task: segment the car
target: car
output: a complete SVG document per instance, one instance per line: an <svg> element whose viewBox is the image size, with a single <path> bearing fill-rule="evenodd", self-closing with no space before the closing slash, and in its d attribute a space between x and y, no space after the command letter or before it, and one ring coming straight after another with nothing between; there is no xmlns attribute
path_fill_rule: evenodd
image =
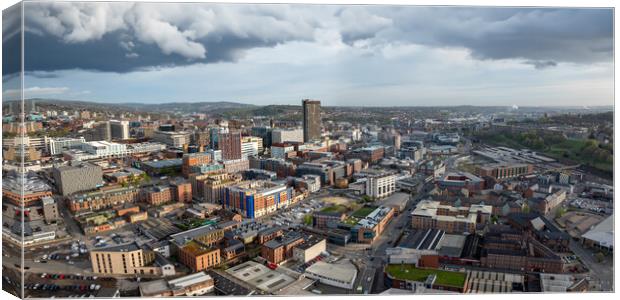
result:
<svg viewBox="0 0 620 300"><path fill-rule="evenodd" d="M44 273L39 277L44 278L47 276L47 273Z"/></svg>

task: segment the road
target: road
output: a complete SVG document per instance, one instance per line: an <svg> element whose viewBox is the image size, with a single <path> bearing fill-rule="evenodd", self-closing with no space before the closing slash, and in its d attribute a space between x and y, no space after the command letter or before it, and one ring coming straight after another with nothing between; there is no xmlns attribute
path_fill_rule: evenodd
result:
<svg viewBox="0 0 620 300"><path fill-rule="evenodd" d="M588 268L591 279L592 282L600 286L600 290L605 291L613 291L614 287L613 276L614 276L613 267L613 257L607 256L604 261L598 262L595 257L596 252L585 248L578 242L571 239L570 244L570 248L581 260Z"/></svg>

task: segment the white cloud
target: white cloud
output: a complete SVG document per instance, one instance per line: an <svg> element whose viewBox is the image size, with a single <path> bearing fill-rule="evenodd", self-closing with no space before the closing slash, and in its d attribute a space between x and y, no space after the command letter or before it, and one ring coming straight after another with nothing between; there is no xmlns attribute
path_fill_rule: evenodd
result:
<svg viewBox="0 0 620 300"><path fill-rule="evenodd" d="M43 87L33 86L35 87L30 87L23 90L24 94L24 98L28 98L45 96L58 95L64 94L68 92L70 88L64 87ZM21 89L8 89L3 91L3 98L6 100L19 99L21 95Z"/></svg>

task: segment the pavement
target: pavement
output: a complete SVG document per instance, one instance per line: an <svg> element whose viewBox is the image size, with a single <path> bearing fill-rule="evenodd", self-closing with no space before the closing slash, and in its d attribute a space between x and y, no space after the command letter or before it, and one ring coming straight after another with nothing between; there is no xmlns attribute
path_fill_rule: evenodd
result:
<svg viewBox="0 0 620 300"><path fill-rule="evenodd" d="M386 254L386 249L393 246L401 236L405 228L407 228L410 221L410 214L409 209L413 208L426 194L418 194L408 202L404 210L397 216L388 223L387 227L381 235L371 244L349 244L345 247L328 244L328 251L335 255L341 255L352 260L357 265L359 270L358 277L354 290L357 291L361 285L361 293L366 294L376 294L386 289L383 282L383 269L387 261Z"/></svg>

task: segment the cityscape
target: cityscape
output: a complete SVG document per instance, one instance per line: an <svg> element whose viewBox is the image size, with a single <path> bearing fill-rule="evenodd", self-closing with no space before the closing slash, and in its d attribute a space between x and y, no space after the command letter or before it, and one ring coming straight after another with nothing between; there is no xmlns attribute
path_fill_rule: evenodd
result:
<svg viewBox="0 0 620 300"><path fill-rule="evenodd" d="M470 44L471 60L492 64L489 86L510 77L511 68L554 85L575 74L555 77L541 72L581 72L603 78L583 88L592 92L593 100L519 101L528 91L491 103L469 101L479 96L460 89L466 102L442 102L441 97L426 100L391 98L382 84L396 79L385 73L365 74L375 58L351 72L365 70L334 93L310 77L300 91L297 76L282 80L280 61L262 66L247 63L253 52L284 47L298 37L272 41L269 33L290 16L305 18L324 8L344 23L350 7L286 6L253 5L211 4L140 5L136 3L19 3L3 12L3 47L6 54L20 34L7 36L13 25L7 15L23 7L31 43L75 54L49 63L33 59L20 67L26 80L21 82L9 62L3 67L2 136L2 290L20 298L168 297L468 294L614 292L614 153L613 59L598 48L588 59L583 49L572 50L570 41L550 47L566 55L556 57L496 57ZM596 43L606 46L606 20L614 11L558 9L555 15L541 9L530 16L577 15L571 29L602 19ZM394 31L380 27L344 30L338 34L345 47L378 47L379 37L395 38ZM400 19L386 6L359 6L352 11L369 22L397 27ZM246 72L221 73L219 78L204 77L204 83L182 82L168 73L199 72L190 68L233 68L250 64ZM211 24L169 21L165 16L194 8L200 20L223 20ZM69 13L79 11L87 19L108 18L104 31L72 23ZM247 58L233 58L223 54L225 46L210 39L226 41L228 33L240 34L232 39ZM91 60L105 42L121 50L116 62ZM256 16L262 29L227 24L236 13ZM459 11L458 16L488 16L482 7ZM537 90L550 98L582 96L576 87L563 95ZM148 36L152 24L163 38L183 34L166 42ZM170 84L180 99L158 100L157 94L167 95ZM192 101L194 88L207 98L232 100ZM317 50L318 58L331 68L329 53ZM155 15L171 22L168 26L146 21ZM138 96L144 79L154 89ZM317 22L316 26L322 34L333 22ZM18 51L3 55L3 62L21 56ZM386 61L406 54L393 49ZM208 57L188 58L201 48ZM440 15L453 9L422 10ZM279 74L262 77L263 67ZM521 16L537 8L527 8L513 14ZM377 82L375 92L358 86L375 86L367 81ZM313 35L316 43L335 44ZM265 35L255 41L252 29ZM222 58L210 61L211 50ZM210 35L198 38L206 26ZM289 83L290 88L280 86L278 79ZM256 99L242 94L256 91ZM215 14L197 13L208 8ZM301 51L312 57L312 48ZM109 73L124 79L108 79Z"/></svg>

